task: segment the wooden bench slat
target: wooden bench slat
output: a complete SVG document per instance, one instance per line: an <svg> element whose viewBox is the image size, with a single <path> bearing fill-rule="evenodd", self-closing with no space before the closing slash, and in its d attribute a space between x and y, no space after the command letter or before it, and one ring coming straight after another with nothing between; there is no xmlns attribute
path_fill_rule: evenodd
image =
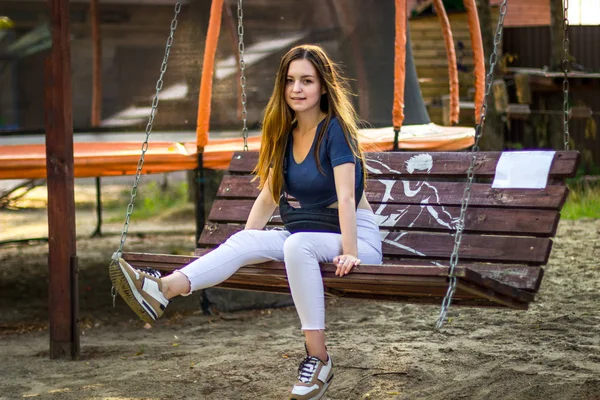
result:
<svg viewBox="0 0 600 400"><path fill-rule="evenodd" d="M520 235L550 237L555 235L560 215L557 210L515 209L487 208L473 206L467 209L465 221L465 232L472 232L490 234ZM452 221L457 220L460 214L460 207L454 206L444 206L445 213L438 213L437 219L422 205L407 205L401 206L375 203L371 205L380 220L380 225L387 229L439 231L454 231ZM213 204L208 219L214 223L246 223L254 200L218 199ZM276 208L269 224L282 225L278 208ZM290 202L293 206L298 207L297 202Z"/></svg>
<svg viewBox="0 0 600 400"><path fill-rule="evenodd" d="M371 176L398 176L398 175L435 177L464 176L471 162L472 153L466 152L366 152L368 172ZM555 178L573 177L576 172L580 157L579 153L574 151L557 151L550 169L550 177ZM479 152L476 163L475 174L480 177L494 177L496 166L502 152ZM258 161L258 152L235 152L228 171L235 173L251 173ZM431 158L431 169L414 169L411 173L408 169L410 159L415 156L421 156L425 154Z"/></svg>
<svg viewBox="0 0 600 400"><path fill-rule="evenodd" d="M397 291L393 294L385 294L374 292L372 287L363 287L364 291L357 291L353 292L349 295L332 288L327 289L325 293L326 297L329 295L336 297L343 296L359 299L402 302L435 305L439 305L443 299L442 295L422 294L418 296L413 293L404 293L407 291ZM248 285L250 284L237 284L226 281L218 286L222 288L254 291L283 294L288 294L288 289L284 287L267 286L260 284ZM471 294L469 298L465 298L460 290L457 293L457 297L453 299L452 306L460 306L492 308L499 308L499 304L480 297L475 298ZM511 308L524 310L528 308L527 303L521 303L514 301Z"/></svg>
<svg viewBox="0 0 600 400"><path fill-rule="evenodd" d="M469 234L463 234L462 245L460 251L460 258L465 260L478 261L487 261L513 263L546 264L551 248L552 240L545 238L498 236L485 236ZM416 232L397 232L381 231L383 243L382 247L384 256L393 256L412 257L422 259L440 259L444 261L449 259L454 245L454 239L452 234ZM244 225L224 224L210 224L210 226L202 232L199 242L201 246L213 247L222 243L233 234L242 230Z"/></svg>
<svg viewBox="0 0 600 400"><path fill-rule="evenodd" d="M529 291L534 293L538 291L543 274L543 270L540 266L507 265L472 263L460 260L459 268L475 271L483 277L492 279L516 289ZM445 263L421 260L391 259L385 257L383 265L362 265L354 269L353 273L360 274L364 272L375 274L410 274L413 270L409 267L437 267L438 269L430 269L430 273L435 273L440 276L447 276L448 266L448 259ZM172 271L190 263L213 249L200 248L195 251L195 256L188 256L141 253L124 253L123 257L133 265L140 267L152 267L164 271ZM261 268L269 270L278 269L285 270L284 262L268 262L260 264ZM321 269L325 271L334 272L336 267L331 264L321 264Z"/></svg>
<svg viewBox="0 0 600 400"><path fill-rule="evenodd" d="M496 292L490 289L484 290L470 282L466 282L463 280L458 280L457 285L457 291L466 291L471 292L474 296L486 298L492 302L503 305L509 308L520 309L528 309L528 303L521 302L510 296L505 295L501 293Z"/></svg>
<svg viewBox="0 0 600 400"><path fill-rule="evenodd" d="M327 286L336 287L332 284L328 284L328 278L337 284L342 285L344 289L348 287L349 283L354 283L360 287L364 287L364 285L373 284L379 285L377 293L385 292L387 287L395 288L399 285L410 283L412 289L419 288L417 293L426 293L430 295L435 292L425 290L426 287L437 287L441 291L437 292L443 296L447 290L448 283L444 276L437 280L432 280L430 275L424 280L422 276L390 275L386 275L384 279L378 278L377 275L356 275L356 279L352 280L351 275L346 276L341 280L334 276L334 272L323 272L323 277ZM534 297L532 293L519 290L481 276L473 271L462 269L456 270L456 275L462 282L469 282L477 288L471 287L469 291L478 290L477 296L481 297L485 297L492 300L495 294L509 297L520 302L529 302L533 301Z"/></svg>
<svg viewBox="0 0 600 400"><path fill-rule="evenodd" d="M335 277L335 267L331 264L323 264L322 271L326 292L347 297L364 297L370 294L377 298L383 296L400 300L405 298L422 297L428 298L432 303L439 302L446 292L447 282L447 269L433 266L408 266L404 268L397 265L384 266L368 265L358 267L355 272L343 277ZM482 302L487 300L498 305L514 308L526 308L528 302L533 301L533 294L523 291L482 276L476 272L465 268L460 267L455 271L460 283L456 295L455 300L478 300ZM250 265L243 267L220 286L223 287L267 291L279 293L289 293L285 265L281 262L268 262L262 264ZM196 257L162 255L135 253L123 253L124 258L136 267L145 267L144 261L150 260L156 269L157 260L168 263L181 262L188 262Z"/></svg>
<svg viewBox="0 0 600 400"><path fill-rule="evenodd" d="M357 292L374 292L380 294L399 294L406 295L410 292L414 295L438 295L443 297L447 289L447 269L442 269L435 267L389 267L397 270L392 273L381 275L371 273L362 268L360 274L350 274L342 278L335 276L335 267L326 264L322 270L322 274L326 288L333 288L345 294ZM533 302L534 294L519 290L482 276L474 271L462 268L458 268L455 272L456 276L462 280L466 291L489 300L498 302L512 308L513 300L521 302ZM231 283L246 284L255 281L264 284L268 282L277 287L287 286L287 275L285 269L276 264L270 263L274 268L270 268L265 264L258 266L254 265L243 268L227 281ZM382 267L376 266L367 266L373 269ZM273 280L278 276L280 280ZM508 302L506 296L512 300Z"/></svg>
<svg viewBox="0 0 600 400"><path fill-rule="evenodd" d="M461 262L457 271L472 271L484 278L488 278L486 285L490 282L497 281L519 290L529 291L535 293L539 288L543 273L543 269L538 266L483 264ZM387 275L408 275L447 276L449 269L449 263L429 262L421 260L393 259L386 258L383 265L361 265L352 270L361 276L363 273ZM261 264L261 268L268 270L276 270L285 271L284 262L270 262ZM320 265L323 272L334 273L336 269L335 265L325 263ZM197 254L205 253L206 249L198 249ZM470 279L475 279L472 274Z"/></svg>
<svg viewBox="0 0 600 400"><path fill-rule="evenodd" d="M464 182L424 182L423 189L410 196L406 195L403 182L390 180L368 180L367 199L374 203L399 204L423 204L457 206L462 205L464 189L466 185ZM567 187L563 185L550 185L543 189L500 189L492 188L490 184L472 183L469 206L522 207L556 209L562 208L568 193ZM408 182L413 191L417 182Z"/></svg>
<svg viewBox="0 0 600 400"><path fill-rule="evenodd" d="M414 181L375 180L371 179L367 181L366 198L372 203L399 204L426 204L449 206L461 206L465 186L465 182L450 182L428 181L418 189L422 182ZM500 189L492 188L490 183L473 183L471 190L469 206L488 206L514 208L538 208L559 210L563 205L568 193L568 188L563 185L550 185L543 189ZM217 192L217 197L236 199L255 199L259 193L256 182L251 182L252 176L225 175ZM410 186L409 195L406 194L403 181Z"/></svg>
<svg viewBox="0 0 600 400"><path fill-rule="evenodd" d="M484 278L489 278L517 289L536 293L539 289L544 270L539 266L495 264L467 262L460 260L458 268L475 271ZM397 274L407 275L417 273L422 275L426 271L422 267L427 267L428 275L446 276L449 269L449 259L442 262L417 259L408 259L384 257L383 265L362 265L355 267L354 272L360 274L364 273L390 275ZM261 264L261 268L285 270L284 262L268 262ZM333 264L322 263L320 268L324 271L335 272L336 268ZM205 248L197 248L194 253L198 257L212 250Z"/></svg>
<svg viewBox="0 0 600 400"><path fill-rule="evenodd" d="M459 254L461 259L475 261L540 264L546 264L551 250L552 242L549 238L494 236L487 236L468 234L463 234ZM454 237L450 234L411 232L391 232L384 238L382 247L384 255L448 260L451 256L454 245Z"/></svg>
<svg viewBox="0 0 600 400"><path fill-rule="evenodd" d="M520 290L525 290L534 293L538 293L544 274L544 270L539 266L498 265L496 264L478 264L472 265L469 263L460 263L466 268L477 272L483 276Z"/></svg>
<svg viewBox="0 0 600 400"><path fill-rule="evenodd" d="M544 269L539 266L508 264L497 264L470 262L459 259L459 267L475 271L484 277L492 279L520 290L528 291L535 293L539 290L544 273ZM406 267L415 266L436 266L442 268L447 272L449 269L449 258L445 260L430 261L418 259L406 259L395 257L384 257L383 261L384 265L370 266L362 265L356 268L355 272L362 273L363 269L369 267L369 273L397 273L397 269L404 271ZM141 253L131 253L131 256L135 258L139 255L144 260L151 261L144 266L153 266L152 261L157 258L153 255ZM197 248L194 253L196 258L211 251L213 248ZM194 259L190 258L180 264L171 264L165 269L170 270L180 267L190 262ZM334 265L325 264L321 264L322 269L330 268L335 271ZM284 268L282 262L280 268ZM392 272L387 271L391 269Z"/></svg>
<svg viewBox="0 0 600 400"><path fill-rule="evenodd" d="M323 277L325 289L331 291L339 296L351 297L355 293L373 293L390 295L413 296L434 296L441 299L446 294L448 282L445 276L427 275L426 277L417 275L388 275L384 277L367 274L356 275L351 274L341 278L335 276L333 271L323 271ZM519 303L532 301L534 296L530 293L517 290L498 283L490 283L488 288L480 283L487 280L470 271L457 271L457 272L465 290L456 292L456 298L472 298L474 293L477 297L482 297L495 302L499 301L510 308L514 307L513 301L517 299ZM242 269L227 281L228 285L236 285L241 288L245 285L266 285L279 288L288 288L285 270L266 270L260 267L250 266ZM273 278L279 275L280 281ZM506 296L512 300L507 302Z"/></svg>

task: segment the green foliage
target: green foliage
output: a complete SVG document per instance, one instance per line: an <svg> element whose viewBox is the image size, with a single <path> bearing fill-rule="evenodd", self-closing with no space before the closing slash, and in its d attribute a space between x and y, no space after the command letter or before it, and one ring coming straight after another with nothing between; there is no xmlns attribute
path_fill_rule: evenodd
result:
<svg viewBox="0 0 600 400"><path fill-rule="evenodd" d="M561 212L562 218L573 220L584 218L590 218L595 219L600 218L600 181L599 177L588 177L573 178L568 184L570 191L569 196Z"/></svg>
<svg viewBox="0 0 600 400"><path fill-rule="evenodd" d="M520 142L506 142L505 145L506 150L522 150L524 149L524 145Z"/></svg>
<svg viewBox="0 0 600 400"><path fill-rule="evenodd" d="M182 182L170 183L167 185L162 185L158 182L152 181L139 188L134 203L133 219L138 220L149 219L177 209L187 209L189 201L187 182ZM124 190L118 204L110 205L124 209L125 211L130 199L131 194L129 190ZM121 219L121 216L114 218Z"/></svg>
<svg viewBox="0 0 600 400"><path fill-rule="evenodd" d="M186 182L182 182L175 184L162 187L156 182L151 182L144 188L145 190L141 193L140 206L137 211L142 215L153 216L157 215L166 210L185 205L188 200L187 190L188 186Z"/></svg>

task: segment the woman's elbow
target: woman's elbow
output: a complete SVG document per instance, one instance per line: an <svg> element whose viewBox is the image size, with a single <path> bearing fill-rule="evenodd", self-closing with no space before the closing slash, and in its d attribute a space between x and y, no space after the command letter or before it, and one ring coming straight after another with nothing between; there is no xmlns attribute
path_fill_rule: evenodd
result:
<svg viewBox="0 0 600 400"><path fill-rule="evenodd" d="M338 198L338 207L340 208L347 207L354 208L355 206L355 198L354 194L349 194L347 195L343 195L339 197Z"/></svg>

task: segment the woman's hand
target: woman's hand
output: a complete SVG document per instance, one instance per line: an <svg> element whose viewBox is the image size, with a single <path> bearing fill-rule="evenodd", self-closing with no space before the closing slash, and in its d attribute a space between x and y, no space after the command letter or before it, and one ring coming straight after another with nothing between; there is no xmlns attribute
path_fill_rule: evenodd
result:
<svg viewBox="0 0 600 400"><path fill-rule="evenodd" d="M337 267L335 275L341 277L348 274L354 266L360 266L361 260L354 256L350 254L345 254L334 257L333 262Z"/></svg>

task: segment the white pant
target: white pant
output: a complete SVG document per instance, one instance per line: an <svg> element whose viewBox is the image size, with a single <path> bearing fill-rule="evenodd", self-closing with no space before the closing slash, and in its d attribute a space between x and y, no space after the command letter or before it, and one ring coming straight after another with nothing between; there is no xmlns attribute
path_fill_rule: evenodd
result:
<svg viewBox="0 0 600 400"><path fill-rule="evenodd" d="M342 234L313 232L303 232L292 234L285 230L243 230L233 235L222 245L179 270L189 279L192 291L214 286L226 280L242 266L270 261L284 261L292 296L304 330L321 330L325 328L325 312L324 291L319 262L332 262L334 257L342 254ZM371 211L357 208L358 257L362 264L382 264L381 242L379 228Z"/></svg>

